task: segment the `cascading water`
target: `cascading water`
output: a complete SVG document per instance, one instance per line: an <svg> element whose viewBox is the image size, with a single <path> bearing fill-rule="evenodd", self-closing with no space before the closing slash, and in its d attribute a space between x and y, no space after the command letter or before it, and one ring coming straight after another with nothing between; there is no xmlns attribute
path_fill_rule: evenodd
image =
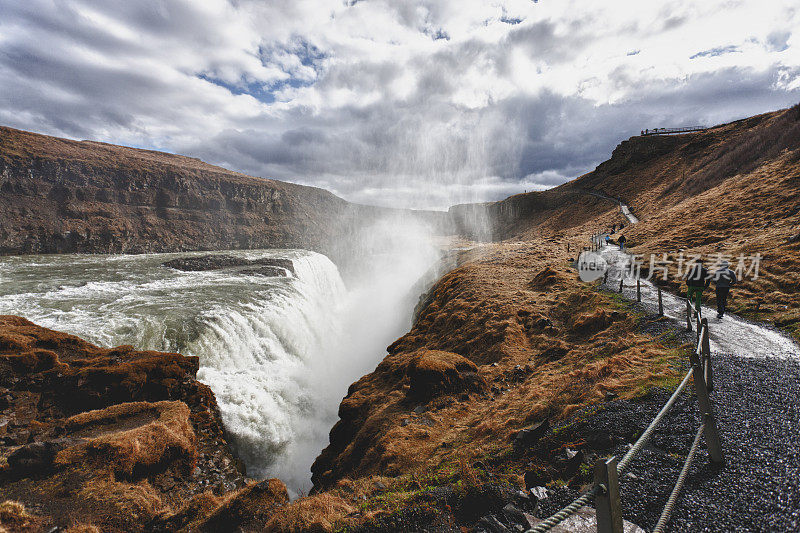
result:
<svg viewBox="0 0 800 533"><path fill-rule="evenodd" d="M172 258L206 254L198 253L101 256L76 255L0 257L0 314L18 314L43 326L71 333L103 346L130 344L139 349L174 351L200 357L199 379L211 386L217 398L224 422L235 449L253 477L281 477L295 494L310 488L310 464L326 444L340 401L350 383L373 368L384 357L386 345L408 330L417 295L409 293L439 255L414 225L383 222L357 235L347 244L361 256L359 273L345 286L335 265L326 256L301 250L231 251L224 254L248 258L281 257L292 259L297 277L268 277L225 270L182 272L161 265Z"/></svg>

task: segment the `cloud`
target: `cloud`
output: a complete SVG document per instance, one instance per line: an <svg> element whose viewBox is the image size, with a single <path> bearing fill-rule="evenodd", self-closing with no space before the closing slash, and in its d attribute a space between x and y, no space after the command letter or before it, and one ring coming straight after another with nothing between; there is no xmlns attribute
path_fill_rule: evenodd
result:
<svg viewBox="0 0 800 533"><path fill-rule="evenodd" d="M57 0L0 1L0 123L50 134L99 140L185 153L246 173L325 187L351 200L377 204L445 208L452 203L500 198L513 193L556 185L590 170L606 157L617 143L644 128L720 122L790 105L800 100L800 64L796 31L800 16L790 2L675 2L666 7L628 0L601 4L587 0L574 5L555 2L456 0L383 0L332 2L325 0L208 0L200 3L171 0L75 0L67 4ZM724 32L708 28L706 22L712 15Z"/></svg>
<svg viewBox="0 0 800 533"><path fill-rule="evenodd" d="M701 57L712 57L727 54L740 52L739 47L734 45L725 46L717 47L707 50L696 53L691 56L690 55L690 59L695 59Z"/></svg>

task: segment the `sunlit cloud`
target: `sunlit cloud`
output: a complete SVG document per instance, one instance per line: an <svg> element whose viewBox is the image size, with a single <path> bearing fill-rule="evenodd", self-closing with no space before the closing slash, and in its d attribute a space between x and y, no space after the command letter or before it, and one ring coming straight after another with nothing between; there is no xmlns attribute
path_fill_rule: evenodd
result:
<svg viewBox="0 0 800 533"><path fill-rule="evenodd" d="M665 4L630 1L594 2L446 0L283 1L77 0L67 3L54 0L0 1L0 124L71 138L87 138L184 153L251 174L326 187L350 200L385 205L444 208L456 202L497 199L509 194L557 185L597 166L619 142L645 128L721 122L788 106L800 100L800 13L792 1L678 1Z"/></svg>

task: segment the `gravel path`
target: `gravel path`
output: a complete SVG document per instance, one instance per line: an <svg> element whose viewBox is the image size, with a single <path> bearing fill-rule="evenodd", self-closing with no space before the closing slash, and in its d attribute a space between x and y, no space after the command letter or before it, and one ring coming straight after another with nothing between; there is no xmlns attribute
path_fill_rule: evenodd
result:
<svg viewBox="0 0 800 533"><path fill-rule="evenodd" d="M731 314L727 314L721 319L716 318L716 308L703 305L701 314L709 320L710 344L712 352L732 353L743 356L800 359L800 349L795 342L784 333L768 328L761 324L753 323ZM619 251L617 246L603 246L600 252L609 265L607 288L611 290L618 290L620 272L626 273L623 290L623 295L631 299L636 299L636 282L634 278L627 275L630 268L626 266L630 256ZM665 316L685 324L686 316L686 299L667 292L661 292ZM642 303L654 312L657 305L657 288L649 281L641 280ZM704 300L715 305L714 289L704 291Z"/></svg>
<svg viewBox="0 0 800 533"><path fill-rule="evenodd" d="M712 395L726 461L722 467L712 467L703 443L694 463L666 530L676 532L699 531L728 532L800 532L800 383L800 363L780 357L757 359L728 354L714 354L715 390ZM621 479L621 494L624 517L648 531L652 530L673 487L700 421L694 392L680 396L673 409L653 435L649 445L633 461ZM589 434L604 433L625 439L640 433L670 396L668 391L658 391L642 401L615 401L587 419L580 431ZM542 501L538 516L545 517L571 501L579 493L563 488ZM620 458L627 450L627 446L618 446L612 453Z"/></svg>
<svg viewBox="0 0 800 533"><path fill-rule="evenodd" d="M715 356L716 388L712 396L720 430L726 462L721 468L712 466L704 447L698 454L669 524L668 531L716 531L779 532L800 531L800 413L797 408L800 397L800 366L797 362L783 359L755 359L726 354ZM623 479L623 499L626 517L647 530L652 529L671 490L699 422L699 415L693 395L685 397L654 438L651 446L636 459Z"/></svg>
<svg viewBox="0 0 800 533"><path fill-rule="evenodd" d="M676 532L693 531L800 532L800 348L783 333L731 316L718 321L711 309L703 313L709 317L715 375L715 390L711 396L718 422L726 463L720 467L712 467L703 443L666 530ZM693 391L682 396L654 435L649 446L635 459L621 480L624 517L649 531L654 526L678 475L699 423L699 415ZM642 402L615 402L588 420L586 430L625 434L632 423L644 429L670 395L661 390ZM685 300L664 292L665 315L685 324ZM544 502L540 513L543 517L571 500L577 493L564 490ZM642 285L644 303L655 302L655 288L647 282ZM618 264L623 255L607 246L602 252L610 263ZM626 297L635 298L635 281L627 280L634 288L625 290ZM614 452L618 457L625 453L626 447L620 446ZM618 288L618 282L609 281L609 286Z"/></svg>

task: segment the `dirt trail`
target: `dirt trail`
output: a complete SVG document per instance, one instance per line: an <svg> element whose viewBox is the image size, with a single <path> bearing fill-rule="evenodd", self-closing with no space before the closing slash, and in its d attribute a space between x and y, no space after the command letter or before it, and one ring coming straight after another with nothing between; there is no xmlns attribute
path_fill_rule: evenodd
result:
<svg viewBox="0 0 800 533"><path fill-rule="evenodd" d="M628 219L631 224L635 224L639 222L637 217L631 213L629 206L624 204L620 203L620 209L623 215Z"/></svg>

